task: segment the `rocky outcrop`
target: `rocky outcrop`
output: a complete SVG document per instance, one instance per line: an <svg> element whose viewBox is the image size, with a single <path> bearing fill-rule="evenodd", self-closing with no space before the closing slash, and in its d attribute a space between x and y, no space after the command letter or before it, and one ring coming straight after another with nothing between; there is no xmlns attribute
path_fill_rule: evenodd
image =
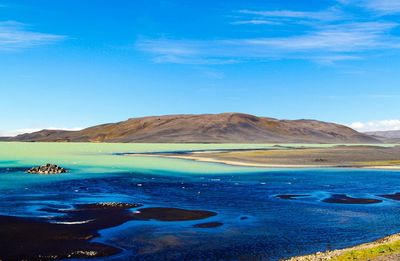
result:
<svg viewBox="0 0 400 261"><path fill-rule="evenodd" d="M49 164L48 162L48 164L40 166L34 167L26 171L27 173L34 174L58 174L67 172L66 169L54 164Z"/></svg>

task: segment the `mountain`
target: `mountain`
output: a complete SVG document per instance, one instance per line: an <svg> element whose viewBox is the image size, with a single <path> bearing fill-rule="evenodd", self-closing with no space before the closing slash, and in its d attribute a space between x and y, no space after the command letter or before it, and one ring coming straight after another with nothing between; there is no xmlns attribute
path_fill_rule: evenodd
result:
<svg viewBox="0 0 400 261"><path fill-rule="evenodd" d="M360 133L348 127L337 124L312 120L281 120L238 113L225 113L221 114L179 115L156 116L130 119L121 122L99 125L78 131L44 130L38 132L20 135L7 139L15 141L97 142L119 142L180 143L378 143L378 140L365 134Z"/></svg>
<svg viewBox="0 0 400 261"><path fill-rule="evenodd" d="M366 132L365 134L372 136L377 139L381 140L388 143L400 143L400 130L395 130L391 131L384 131Z"/></svg>
<svg viewBox="0 0 400 261"><path fill-rule="evenodd" d="M371 135L380 137L389 138L400 138L400 130L396 130L392 131L380 131L370 132L366 132L367 135Z"/></svg>

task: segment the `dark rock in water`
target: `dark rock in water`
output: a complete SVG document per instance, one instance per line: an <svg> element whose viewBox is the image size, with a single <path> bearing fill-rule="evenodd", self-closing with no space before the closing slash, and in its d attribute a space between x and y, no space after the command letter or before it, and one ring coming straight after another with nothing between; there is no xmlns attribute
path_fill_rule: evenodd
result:
<svg viewBox="0 0 400 261"><path fill-rule="evenodd" d="M27 173L34 174L58 174L67 172L66 169L54 164L49 164L48 162L48 164L36 167L34 167L26 171Z"/></svg>
<svg viewBox="0 0 400 261"><path fill-rule="evenodd" d="M383 201L382 200L367 198L353 198L348 196L344 194L333 194L332 196L323 200L322 201L326 203L348 204L371 204L380 203Z"/></svg>
<svg viewBox="0 0 400 261"><path fill-rule="evenodd" d="M89 258L110 256L121 252L121 249L98 242L92 242L91 240L99 236L99 230L117 226L126 222L132 220L132 212L128 209L142 205L138 204L132 204L126 203L113 202L109 203L102 203L84 204L76 205L70 209L44 208L39 210L48 213L63 213L50 219L6 216L0 215L0 260L48 260L72 258Z"/></svg>
<svg viewBox="0 0 400 261"><path fill-rule="evenodd" d="M209 222L207 223L202 223L193 225L193 227L198 228L213 228L223 226L223 223L219 222Z"/></svg>
<svg viewBox="0 0 400 261"><path fill-rule="evenodd" d="M394 200L399 201L400 201L400 193L394 193L396 194L391 194L379 195L377 196L381 197Z"/></svg>
<svg viewBox="0 0 400 261"><path fill-rule="evenodd" d="M152 219L163 221L178 221L197 220L217 215L217 213L203 210L190 210L170 208L141 208L132 213L131 209L142 206L141 204L114 202L104 202L102 203L78 204L69 209L61 208L63 209L48 207L39 209L39 211L51 214L63 214L61 215L55 215L50 218L17 217L0 215L0 260L48 260L74 258L88 258L105 257L120 253L122 249L99 242L94 242L93 239L99 237L99 230L118 226L126 222L135 220L139 221ZM199 224L199 227L215 227L220 225L219 221L207 223ZM114 260L121 260L117 258Z"/></svg>
<svg viewBox="0 0 400 261"><path fill-rule="evenodd" d="M217 215L217 213L211 211L199 210L190 210L175 208L171 208L155 207L153 208L143 208L138 210L134 215L135 218L143 220L171 221L184 221L204 219L210 217Z"/></svg>
<svg viewBox="0 0 400 261"><path fill-rule="evenodd" d="M295 200L299 197L307 197L311 195L305 195L289 194L283 194L281 195L277 195L274 197L281 199L291 200Z"/></svg>

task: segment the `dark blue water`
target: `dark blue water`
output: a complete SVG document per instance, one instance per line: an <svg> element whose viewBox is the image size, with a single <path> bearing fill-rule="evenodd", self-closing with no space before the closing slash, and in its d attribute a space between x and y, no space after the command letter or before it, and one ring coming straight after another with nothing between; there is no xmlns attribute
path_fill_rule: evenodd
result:
<svg viewBox="0 0 400 261"><path fill-rule="evenodd" d="M400 172L392 171L344 170L306 170L274 171L262 173L247 173L231 175L170 175L151 175L136 173L104 174L103 177L58 181L42 184L34 184L21 188L3 190L0 197L0 214L44 217L49 214L38 209L45 207L65 208L77 203L113 201L139 203L149 206L172 207L215 211L219 215L200 221L168 222L150 221L131 221L117 227L101 231L102 236L95 240L121 248L123 252L117 256L105 258L111 260L272 260L336 248L341 248L373 240L400 231L400 202L379 197L378 195L400 192ZM333 194L346 194L353 197L382 199L383 203L364 205L329 204L321 201ZM213 228L193 228L194 224L213 221L222 222L224 226ZM311 196L290 200L274 198L279 194L303 194ZM2 171L1 175L7 175L20 169Z"/></svg>

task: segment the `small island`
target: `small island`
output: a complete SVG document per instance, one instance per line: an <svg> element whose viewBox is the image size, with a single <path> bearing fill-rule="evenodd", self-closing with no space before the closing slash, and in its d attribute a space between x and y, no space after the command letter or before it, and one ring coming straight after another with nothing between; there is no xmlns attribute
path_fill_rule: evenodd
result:
<svg viewBox="0 0 400 261"><path fill-rule="evenodd" d="M46 163L48 164L44 165L35 167L33 167L25 172L32 174L55 174L66 173L67 171L66 169L54 164Z"/></svg>

